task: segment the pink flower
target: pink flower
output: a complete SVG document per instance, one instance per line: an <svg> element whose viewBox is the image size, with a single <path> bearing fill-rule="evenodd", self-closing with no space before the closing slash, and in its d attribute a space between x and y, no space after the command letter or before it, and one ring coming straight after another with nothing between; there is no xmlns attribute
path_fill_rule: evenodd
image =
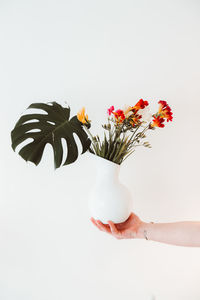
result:
<svg viewBox="0 0 200 300"><path fill-rule="evenodd" d="M111 114L114 110L114 106L111 106L107 111L107 112L110 116Z"/></svg>

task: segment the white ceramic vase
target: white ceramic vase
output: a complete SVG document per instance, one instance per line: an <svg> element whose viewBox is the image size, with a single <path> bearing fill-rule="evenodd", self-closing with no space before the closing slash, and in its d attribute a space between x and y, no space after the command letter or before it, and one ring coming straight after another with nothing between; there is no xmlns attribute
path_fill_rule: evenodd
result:
<svg viewBox="0 0 200 300"><path fill-rule="evenodd" d="M95 183L92 188L89 195L89 207L92 217L99 220L105 224L110 220L116 223L120 223L125 221L129 216L131 212L132 205L132 199L131 194L128 188L119 181L119 177L120 165L119 165L101 157L93 154L91 154L90 158L95 165L96 170L96 174L93 175L97 177L96 178Z"/></svg>

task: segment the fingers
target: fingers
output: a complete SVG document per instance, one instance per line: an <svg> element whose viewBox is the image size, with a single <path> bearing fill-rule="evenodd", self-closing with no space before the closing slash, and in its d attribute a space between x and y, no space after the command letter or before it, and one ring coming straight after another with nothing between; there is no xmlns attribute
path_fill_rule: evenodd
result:
<svg viewBox="0 0 200 300"><path fill-rule="evenodd" d="M108 225L109 224L112 235L118 239L121 239L122 237L120 232L117 228L115 224L111 221L108 221Z"/></svg>
<svg viewBox="0 0 200 300"><path fill-rule="evenodd" d="M102 230L97 222L94 218L90 218L90 219L95 226L99 229Z"/></svg>
<svg viewBox="0 0 200 300"><path fill-rule="evenodd" d="M109 233L111 233L111 231L108 225L104 224L99 220L96 221L100 229L101 227L102 231Z"/></svg>
<svg viewBox="0 0 200 300"><path fill-rule="evenodd" d="M90 219L95 226L100 230L108 233L111 233L110 229L108 225L104 224L99 220L95 220L94 218L90 218Z"/></svg>
<svg viewBox="0 0 200 300"><path fill-rule="evenodd" d="M108 223L110 227L112 233L114 234L118 234L118 231L115 225L112 221L108 221Z"/></svg>
<svg viewBox="0 0 200 300"><path fill-rule="evenodd" d="M92 216L90 219L95 226L100 230L113 235L115 238L119 239L123 238L120 231L118 230L116 226L112 221L108 221L108 226L107 224L103 224L100 220L95 220Z"/></svg>
<svg viewBox="0 0 200 300"><path fill-rule="evenodd" d="M97 226L97 225L94 218L92 216L90 219L95 226Z"/></svg>
<svg viewBox="0 0 200 300"><path fill-rule="evenodd" d="M138 216L132 212L131 213L128 219L124 222L115 224L111 221L108 221L108 224L104 224L99 220L95 220L92 216L90 219L95 226L100 230L110 234L116 238L118 239L133 238L133 227L135 228L138 222L141 222Z"/></svg>

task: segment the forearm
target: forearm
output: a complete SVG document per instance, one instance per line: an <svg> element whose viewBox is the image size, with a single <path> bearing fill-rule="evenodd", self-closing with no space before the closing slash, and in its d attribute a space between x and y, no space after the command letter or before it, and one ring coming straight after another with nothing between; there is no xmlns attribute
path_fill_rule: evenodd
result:
<svg viewBox="0 0 200 300"><path fill-rule="evenodd" d="M145 233L149 241L150 240L174 245L182 246L195 247L200 247L200 222L196 221L183 221L185 222L165 223L154 223L154 224L142 222L142 223L138 231L138 238L145 238Z"/></svg>

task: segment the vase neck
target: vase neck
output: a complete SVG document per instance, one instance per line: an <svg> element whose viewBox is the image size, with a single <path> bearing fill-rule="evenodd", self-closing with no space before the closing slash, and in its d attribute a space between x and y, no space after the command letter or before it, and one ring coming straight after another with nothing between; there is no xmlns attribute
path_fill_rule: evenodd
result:
<svg viewBox="0 0 200 300"><path fill-rule="evenodd" d="M119 165L101 157L97 157L99 156L95 157L96 165L97 177L103 179L101 178L105 178L105 180L109 178L109 180L117 180L119 175L120 165Z"/></svg>
<svg viewBox="0 0 200 300"><path fill-rule="evenodd" d="M115 166L111 165L113 166L101 165L103 166L98 166L97 169L97 176L104 177L102 176L108 177L115 178L117 179L119 175L119 170L118 166Z"/></svg>

